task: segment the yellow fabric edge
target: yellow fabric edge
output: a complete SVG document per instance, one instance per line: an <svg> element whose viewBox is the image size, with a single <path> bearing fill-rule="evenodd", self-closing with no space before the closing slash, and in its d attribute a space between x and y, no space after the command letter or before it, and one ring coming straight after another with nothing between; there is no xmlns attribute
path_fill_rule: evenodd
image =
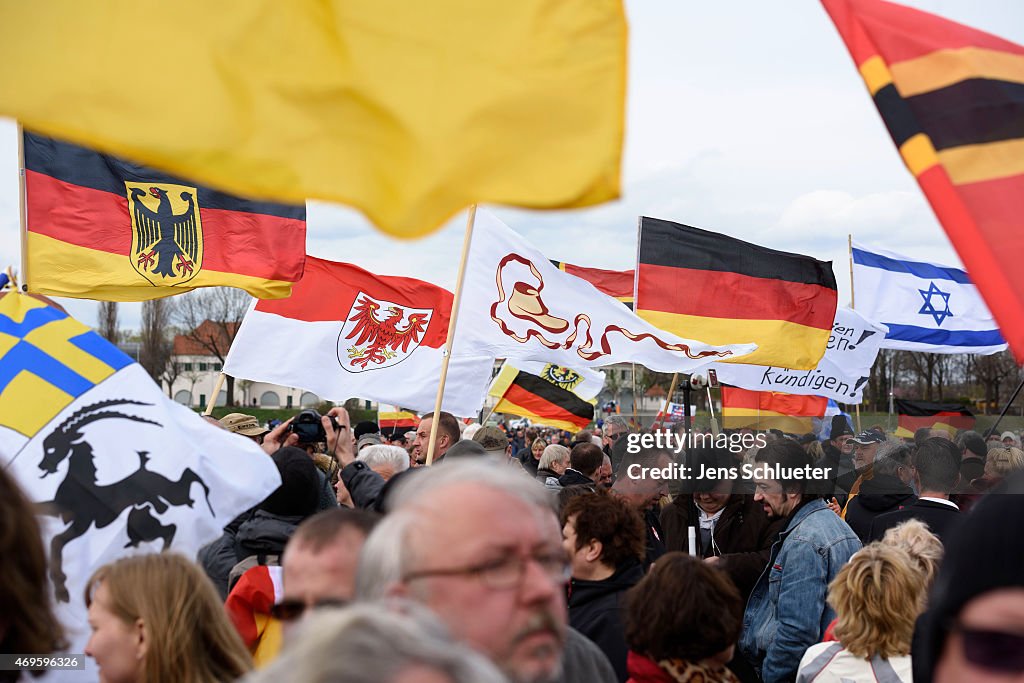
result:
<svg viewBox="0 0 1024 683"><path fill-rule="evenodd" d="M1017 175L1024 174L1024 139L1017 139L957 147L938 152L938 157L954 184L958 185L992 180Z"/></svg>
<svg viewBox="0 0 1024 683"><path fill-rule="evenodd" d="M1019 83L1024 83L1024 56L1001 51L972 46L963 48L938 50L920 57L891 64L889 68L892 80L903 97L908 97L940 89L973 78L993 79Z"/></svg>
<svg viewBox="0 0 1024 683"><path fill-rule="evenodd" d="M655 326L685 339L690 339L713 345L755 343L759 346L753 353L722 362L769 366L802 370L813 370L823 357L831 330L823 330L781 320L747 320L693 316L646 310L636 310L637 315Z"/></svg>

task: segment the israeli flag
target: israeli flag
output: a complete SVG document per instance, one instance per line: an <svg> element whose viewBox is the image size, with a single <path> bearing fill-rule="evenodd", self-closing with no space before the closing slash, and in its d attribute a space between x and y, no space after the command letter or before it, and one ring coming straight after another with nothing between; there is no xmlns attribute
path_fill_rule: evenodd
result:
<svg viewBox="0 0 1024 683"><path fill-rule="evenodd" d="M964 270L914 260L904 256L876 249L867 250L855 241L852 246L854 303L858 312L867 318L883 323L889 330L881 346L885 348L936 353L955 353L992 354L1005 350L1007 346L987 306Z"/></svg>

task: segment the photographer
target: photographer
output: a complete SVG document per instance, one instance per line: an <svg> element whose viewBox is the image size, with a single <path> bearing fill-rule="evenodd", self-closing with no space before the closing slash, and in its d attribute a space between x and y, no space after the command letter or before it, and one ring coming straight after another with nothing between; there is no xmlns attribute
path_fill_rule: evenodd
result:
<svg viewBox="0 0 1024 683"><path fill-rule="evenodd" d="M316 464L320 486L319 490L318 511L337 507L338 503L333 487L339 475L339 466L332 453L324 452L328 443L325 421L335 429L341 427L330 413L322 418L316 410L304 410L290 421L290 431L298 437L296 446L304 449Z"/></svg>

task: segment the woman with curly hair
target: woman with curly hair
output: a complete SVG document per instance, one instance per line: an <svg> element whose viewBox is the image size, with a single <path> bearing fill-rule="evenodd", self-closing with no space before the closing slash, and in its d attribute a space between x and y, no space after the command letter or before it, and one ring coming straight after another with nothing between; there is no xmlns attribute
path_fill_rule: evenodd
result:
<svg viewBox="0 0 1024 683"><path fill-rule="evenodd" d="M910 648L916 619L922 606L925 582L921 580L921 571L908 554L900 548L880 543L873 543L858 551L840 571L829 586L828 600L838 615L834 633L839 642L823 642L808 648L801 661L797 676L797 683L839 683L844 680L878 680L910 682L912 678Z"/></svg>
<svg viewBox="0 0 1024 683"><path fill-rule="evenodd" d="M200 567L182 556L170 552L129 557L103 566L93 574L86 586L85 599L92 633L84 653L97 661L101 683L222 683L235 680L253 668L250 656L226 614L213 586Z"/></svg>
<svg viewBox="0 0 1024 683"><path fill-rule="evenodd" d="M625 634L630 650L627 663L631 683L738 683L739 679L725 666L732 658L742 624L743 604L736 588L724 572L682 552L670 552L659 558L650 571L627 595Z"/></svg>

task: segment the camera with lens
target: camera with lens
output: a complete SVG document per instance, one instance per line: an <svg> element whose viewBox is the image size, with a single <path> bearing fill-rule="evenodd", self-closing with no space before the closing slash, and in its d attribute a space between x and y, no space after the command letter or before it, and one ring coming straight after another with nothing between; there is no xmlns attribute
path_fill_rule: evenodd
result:
<svg viewBox="0 0 1024 683"><path fill-rule="evenodd" d="M318 443L326 443L327 435L321 420L321 415L315 410L309 409L301 412L295 417L290 426L290 431L298 436L299 444ZM339 426L334 416L329 416L333 428L337 431Z"/></svg>

